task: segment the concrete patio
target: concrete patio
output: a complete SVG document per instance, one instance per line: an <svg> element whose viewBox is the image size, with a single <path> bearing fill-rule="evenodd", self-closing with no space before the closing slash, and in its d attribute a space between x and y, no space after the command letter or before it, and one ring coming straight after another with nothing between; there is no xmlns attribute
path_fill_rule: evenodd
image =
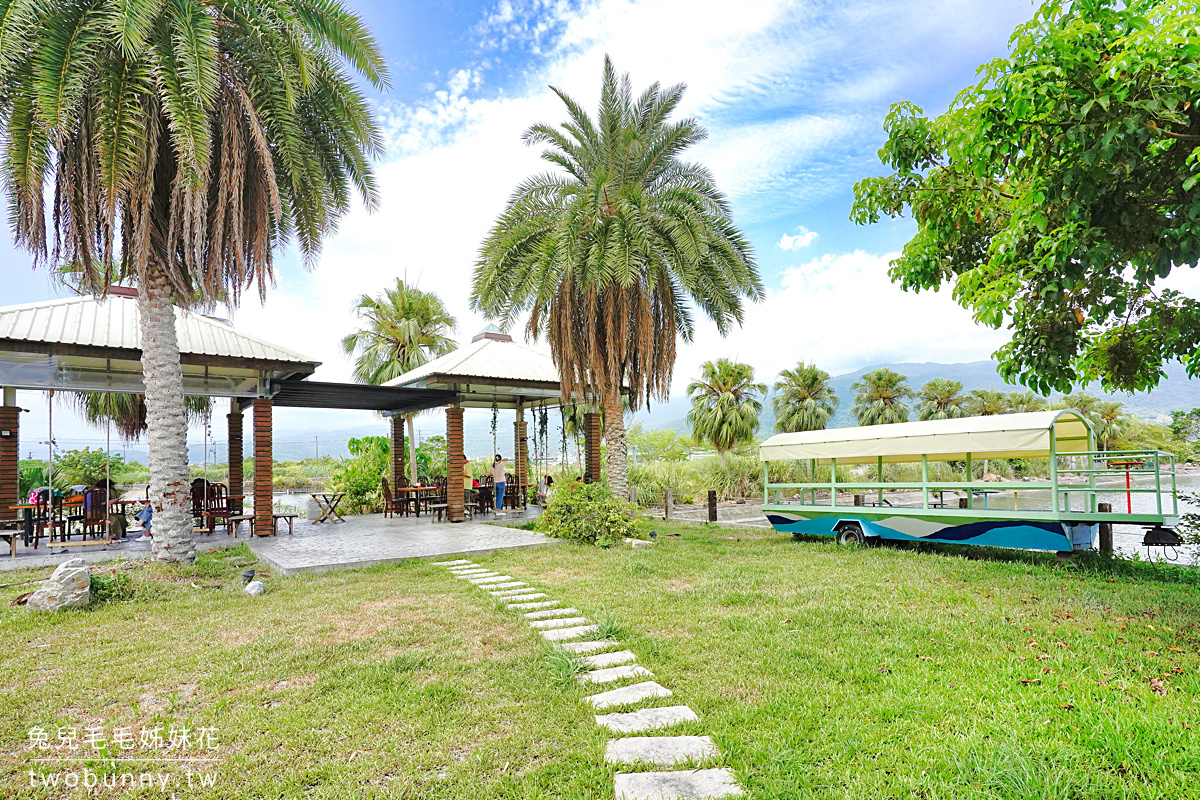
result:
<svg viewBox="0 0 1200 800"><path fill-rule="evenodd" d="M293 535L288 536L286 524L280 523L281 534L270 537L257 537L248 544L256 556L281 576L361 568L395 563L410 559L455 556L478 556L505 549L546 546L558 542L539 533L467 520L462 523L432 522L428 516L384 518L382 513L348 517L344 523L313 523L303 520L296 520ZM513 521L519 525L534 518L537 508L531 507L525 516L517 516Z"/></svg>

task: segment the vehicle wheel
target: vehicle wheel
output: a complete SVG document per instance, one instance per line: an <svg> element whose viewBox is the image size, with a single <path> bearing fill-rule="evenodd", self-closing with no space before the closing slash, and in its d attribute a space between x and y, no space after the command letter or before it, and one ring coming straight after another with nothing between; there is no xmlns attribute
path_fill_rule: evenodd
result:
<svg viewBox="0 0 1200 800"><path fill-rule="evenodd" d="M836 540L839 545L850 546L860 546L865 544L866 539L860 525L855 522L842 522L835 528Z"/></svg>

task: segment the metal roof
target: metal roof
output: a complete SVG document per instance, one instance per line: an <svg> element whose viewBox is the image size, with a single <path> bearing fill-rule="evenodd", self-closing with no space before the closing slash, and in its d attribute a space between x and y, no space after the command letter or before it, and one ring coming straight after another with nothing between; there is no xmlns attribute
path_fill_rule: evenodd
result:
<svg viewBox="0 0 1200 800"><path fill-rule="evenodd" d="M273 404L278 407L372 410L397 414L407 414L452 404L459 398L454 391L312 381L308 380L287 380L272 383L272 393Z"/></svg>
<svg viewBox="0 0 1200 800"><path fill-rule="evenodd" d="M390 381L384 385L420 388L441 388L455 390L462 396L462 405L473 407L498 406L509 407L519 402L558 402L560 395L559 374L550 356L525 345L512 341L511 337L486 328L469 343L446 355L433 360Z"/></svg>
<svg viewBox="0 0 1200 800"><path fill-rule="evenodd" d="M959 461L971 456L1000 458L1049 457L1052 433L1057 454L1089 451L1092 431L1083 415L1073 410L1046 411L970 417L776 434L762 443L759 449L761 461L815 459L824 464L835 458L839 464L874 464L881 457L885 463L918 463L924 455L931 461Z"/></svg>
<svg viewBox="0 0 1200 800"><path fill-rule="evenodd" d="M0 307L0 339L10 346L17 342L119 350L141 350L138 303L134 297L108 295L104 298L85 296L37 303ZM316 367L320 363L299 353L235 329L229 323L175 307L176 327L181 355L190 355L287 363Z"/></svg>

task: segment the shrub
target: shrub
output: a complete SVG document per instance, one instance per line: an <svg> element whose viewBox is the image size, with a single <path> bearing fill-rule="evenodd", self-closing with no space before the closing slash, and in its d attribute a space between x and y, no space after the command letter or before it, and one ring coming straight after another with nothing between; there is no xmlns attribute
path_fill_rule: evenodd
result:
<svg viewBox="0 0 1200 800"><path fill-rule="evenodd" d="M330 488L335 491L346 492L341 506L350 514L370 513L382 509L382 491L381 478L388 474L391 447L389 437L376 436L350 439L348 445L351 457L342 461L340 466L330 480Z"/></svg>
<svg viewBox="0 0 1200 800"><path fill-rule="evenodd" d="M97 602L130 599L135 593L133 582L130 576L123 572L119 572L114 569L106 572L92 573L90 580L90 591L93 600Z"/></svg>
<svg viewBox="0 0 1200 800"><path fill-rule="evenodd" d="M552 537L579 541L607 547L637 533L633 506L614 497L604 484L585 484L581 482L571 482L556 488L545 510L537 521L537 529Z"/></svg>

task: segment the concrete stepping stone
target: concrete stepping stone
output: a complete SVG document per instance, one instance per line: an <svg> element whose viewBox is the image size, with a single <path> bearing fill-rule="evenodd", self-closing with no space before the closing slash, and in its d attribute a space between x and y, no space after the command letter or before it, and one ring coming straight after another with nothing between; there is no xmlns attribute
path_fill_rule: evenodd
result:
<svg viewBox="0 0 1200 800"><path fill-rule="evenodd" d="M541 619L555 616L572 615L577 615L581 613L576 608L564 608L549 609L525 613L523 616L528 619Z"/></svg>
<svg viewBox="0 0 1200 800"><path fill-rule="evenodd" d="M468 579L472 584L486 588L490 584L512 582L515 580L512 576L504 575L491 575Z"/></svg>
<svg viewBox="0 0 1200 800"><path fill-rule="evenodd" d="M594 633L597 629L597 625L582 625L575 627L557 628L549 630L544 630L540 631L543 638L549 641L559 641L570 639L578 638L587 634Z"/></svg>
<svg viewBox="0 0 1200 800"><path fill-rule="evenodd" d="M715 758L719 753L710 736L670 736L652 737L630 737L608 741L604 761L614 764L650 764L662 766L673 766Z"/></svg>
<svg viewBox="0 0 1200 800"><path fill-rule="evenodd" d="M642 709L634 712L615 713L595 716L597 724L615 733L634 733L654 729L667 727L685 722L698 721L698 715L686 705Z"/></svg>
<svg viewBox="0 0 1200 800"><path fill-rule="evenodd" d="M730 770L722 768L717 769L619 774L615 776L615 793L617 800L703 800L741 795L742 791Z"/></svg>
<svg viewBox="0 0 1200 800"><path fill-rule="evenodd" d="M601 669L636 660L636 656L632 651L626 650L616 652L585 656L582 660L590 669Z"/></svg>
<svg viewBox="0 0 1200 800"><path fill-rule="evenodd" d="M671 691L653 681L647 681L589 696L584 699L595 709L600 710L611 707L634 704L651 698L666 697L673 695Z"/></svg>
<svg viewBox="0 0 1200 800"><path fill-rule="evenodd" d="M513 581L511 582L490 585L485 587L487 591L492 592L497 590L493 593L500 594L500 590L514 590L520 588L524 590L530 589L529 585L521 581ZM518 594L521 592L513 592Z"/></svg>
<svg viewBox="0 0 1200 800"><path fill-rule="evenodd" d="M617 644L612 641L585 641L583 642L565 642L557 644L559 648L572 653L582 655L596 652Z"/></svg>
<svg viewBox="0 0 1200 800"><path fill-rule="evenodd" d="M500 589L495 586L487 586L485 590L497 597L505 597L523 594L534 591L540 591L537 589L524 583L518 582L520 586L504 589Z"/></svg>
<svg viewBox="0 0 1200 800"><path fill-rule="evenodd" d="M591 683L596 684L607 683L627 678L652 677L652 672L639 665L631 664L596 670L582 674L578 678L581 683Z"/></svg>
<svg viewBox="0 0 1200 800"><path fill-rule="evenodd" d="M529 625L536 629L550 629L586 625L589 621L586 617L578 616L577 617L561 618L555 618L529 621Z"/></svg>
<svg viewBox="0 0 1200 800"><path fill-rule="evenodd" d="M494 576L498 576L502 574L492 570L479 570L455 574L459 579L470 580Z"/></svg>
<svg viewBox="0 0 1200 800"><path fill-rule="evenodd" d="M481 565L471 563L459 565L448 567L449 570L454 573L459 573L482 569L489 569Z"/></svg>
<svg viewBox="0 0 1200 800"><path fill-rule="evenodd" d="M448 567L458 565L465 565L474 563L467 559L456 559L454 560L432 562L433 565L443 566Z"/></svg>
<svg viewBox="0 0 1200 800"><path fill-rule="evenodd" d="M523 610L543 608L556 605L560 602L556 600L547 601L525 602L510 604L507 607L508 609ZM545 593L540 593L520 598L523 600L528 600L532 598L546 597Z"/></svg>

